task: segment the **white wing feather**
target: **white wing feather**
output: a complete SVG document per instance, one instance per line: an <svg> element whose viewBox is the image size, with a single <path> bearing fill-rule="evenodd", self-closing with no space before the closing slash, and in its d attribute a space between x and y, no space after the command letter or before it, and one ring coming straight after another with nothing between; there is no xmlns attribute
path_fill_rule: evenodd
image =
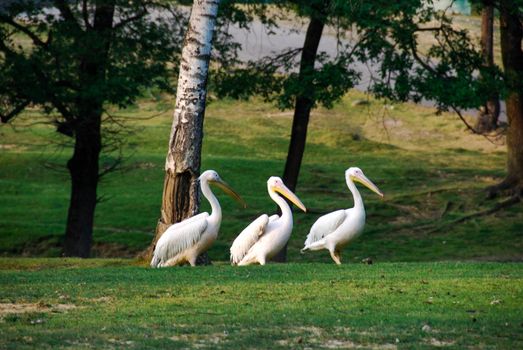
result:
<svg viewBox="0 0 523 350"><path fill-rule="evenodd" d="M239 263L248 252L252 246L256 243L263 234L267 225L269 221L269 215L263 214L246 227L238 236L234 241L230 249L231 256L230 257L232 264L235 265Z"/></svg>
<svg viewBox="0 0 523 350"><path fill-rule="evenodd" d="M346 211L344 210L338 210L320 217L312 226L304 244L306 247L313 243L318 241L322 239L333 232L343 223L347 216Z"/></svg>
<svg viewBox="0 0 523 350"><path fill-rule="evenodd" d="M156 245L153 258L151 262L151 267L158 267L181 252L193 246L200 238L207 227L207 219L209 214L205 212L187 219L179 223L174 224L169 227L159 239Z"/></svg>
<svg viewBox="0 0 523 350"><path fill-rule="evenodd" d="M279 219L279 215L277 214L275 214L269 217L269 223L274 221L278 219Z"/></svg>
<svg viewBox="0 0 523 350"><path fill-rule="evenodd" d="M194 221L199 220L203 217L207 218L210 215L206 212L205 212L193 216L189 218L183 220L180 222L172 224L174 225L169 226L168 230L180 227L188 224Z"/></svg>

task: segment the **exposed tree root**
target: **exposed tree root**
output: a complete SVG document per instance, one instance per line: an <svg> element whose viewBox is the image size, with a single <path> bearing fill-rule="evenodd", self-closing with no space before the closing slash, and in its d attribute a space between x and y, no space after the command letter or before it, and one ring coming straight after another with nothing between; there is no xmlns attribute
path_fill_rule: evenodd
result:
<svg viewBox="0 0 523 350"><path fill-rule="evenodd" d="M426 234L434 233L443 229L449 226L461 223L477 217L486 216L521 202L522 187L520 187L514 195L498 203L492 208L476 212L451 221L443 224L428 231L426 231Z"/></svg>
<svg viewBox="0 0 523 350"><path fill-rule="evenodd" d="M521 196L523 188L523 184L517 179L513 177L507 177L500 183L486 188L487 194L487 199L492 199L498 196L503 192L507 191L514 196Z"/></svg>

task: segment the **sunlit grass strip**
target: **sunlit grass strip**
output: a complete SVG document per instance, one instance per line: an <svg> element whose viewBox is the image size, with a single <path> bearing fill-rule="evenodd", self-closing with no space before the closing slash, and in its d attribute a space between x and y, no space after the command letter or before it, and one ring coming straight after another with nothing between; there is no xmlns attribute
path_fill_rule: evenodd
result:
<svg viewBox="0 0 523 350"><path fill-rule="evenodd" d="M134 261L116 260L38 259L5 261L0 261L0 302L2 306L16 304L22 312L2 314L0 348L62 348L115 347L138 348L178 347L219 349L232 348L387 348L419 348L435 346L511 349L523 347L522 327L523 265L507 263L437 263L355 264L336 266L329 264L278 264L241 268L224 265L190 268L151 269L132 265Z"/></svg>

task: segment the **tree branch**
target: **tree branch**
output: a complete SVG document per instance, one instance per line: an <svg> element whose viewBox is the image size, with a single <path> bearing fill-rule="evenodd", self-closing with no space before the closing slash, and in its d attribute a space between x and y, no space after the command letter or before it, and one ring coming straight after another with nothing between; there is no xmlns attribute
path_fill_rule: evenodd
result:
<svg viewBox="0 0 523 350"><path fill-rule="evenodd" d="M87 5L87 0L83 0L82 5L82 13L84 21L85 27L87 28L91 28L91 26L89 22L89 19Z"/></svg>
<svg viewBox="0 0 523 350"><path fill-rule="evenodd" d="M469 130L476 134L482 134L469 124L468 123L461 113L457 107L453 106L450 106L459 117Z"/></svg>
<svg viewBox="0 0 523 350"><path fill-rule="evenodd" d="M31 65L37 79L42 85L47 86L43 90L47 95L50 101L57 110L61 113L63 117L69 120L74 120L74 115L68 110L66 106L62 104L60 100L54 95L49 93L52 89L48 88L50 80L46 77L44 73L34 64ZM13 51L8 47L5 44L1 39L0 41L0 51L2 51L7 55L12 56L16 56L20 57L21 55ZM2 117L2 122L6 121L12 118L16 114L12 115L13 111L7 115ZM72 85L71 88L75 88ZM30 102L27 102L28 105Z"/></svg>
<svg viewBox="0 0 523 350"><path fill-rule="evenodd" d="M418 54L415 43L413 38L410 43L411 52L416 62L422 66L425 69L442 79L447 79L448 77L441 73L437 71L421 58ZM487 134L480 132L470 125L456 106L450 105L451 109L456 113L467 128L469 130L475 134L481 135L485 137L489 142L494 143L494 141ZM443 31L445 37L448 42L448 38L445 33L445 32L442 27L440 30ZM423 27L419 29L424 29Z"/></svg>
<svg viewBox="0 0 523 350"><path fill-rule="evenodd" d="M416 47L414 38L413 37L410 43L411 51L411 52L415 60L425 69L438 76L442 75L439 73L432 67L422 59L421 58L418 54Z"/></svg>
<svg viewBox="0 0 523 350"><path fill-rule="evenodd" d="M413 31L416 32L433 31L437 32L441 31L443 29L442 26L438 26L440 27L417 27L417 29Z"/></svg>
<svg viewBox="0 0 523 350"><path fill-rule="evenodd" d="M17 115L30 104L30 101L23 101L20 105L16 106L12 111L7 114L4 115L0 114L0 120L2 123L6 123L11 119Z"/></svg>
<svg viewBox="0 0 523 350"><path fill-rule="evenodd" d="M120 156L115 160L114 160L112 164L106 167L101 171L100 171L98 175L98 179L100 180L105 176L110 173L118 170L123 162L123 158L124 157Z"/></svg>
<svg viewBox="0 0 523 350"><path fill-rule="evenodd" d="M78 22L71 10L69 6L67 1L61 0L55 0L54 2L56 7L57 7L60 12L62 16L66 21L74 24L78 27L80 27Z"/></svg>
<svg viewBox="0 0 523 350"><path fill-rule="evenodd" d="M437 227L432 229L433 230L426 231L426 234L434 233L448 227L449 226L461 223L469 220L474 218L488 215L492 214L498 211L516 204L521 202L521 197L517 194L503 201L498 203L493 207L489 209L484 210L469 214L455 220L448 222Z"/></svg>
<svg viewBox="0 0 523 350"><path fill-rule="evenodd" d="M126 18L122 20L118 23L114 25L113 29L118 29L124 26L129 23L141 18L148 14L147 7L146 9L146 4L143 4L142 7L142 11L137 13L136 15Z"/></svg>
<svg viewBox="0 0 523 350"><path fill-rule="evenodd" d="M6 56L7 57L20 56L20 54L12 50L5 44L3 40L0 40L0 51L4 52Z"/></svg>
<svg viewBox="0 0 523 350"><path fill-rule="evenodd" d="M36 76L39 82L46 87L44 90L46 93L49 100L54 107L59 111L62 116L68 120L73 120L74 116L60 100L53 94L49 92L54 90L48 87L49 80L41 70L33 64L32 66L34 70Z"/></svg>
<svg viewBox="0 0 523 350"><path fill-rule="evenodd" d="M30 37L33 42L36 46L44 47L45 48L47 47L47 43L43 41L34 33L26 27L23 26L18 23L11 18L5 15L0 14L0 23L5 23L15 28L29 37Z"/></svg>

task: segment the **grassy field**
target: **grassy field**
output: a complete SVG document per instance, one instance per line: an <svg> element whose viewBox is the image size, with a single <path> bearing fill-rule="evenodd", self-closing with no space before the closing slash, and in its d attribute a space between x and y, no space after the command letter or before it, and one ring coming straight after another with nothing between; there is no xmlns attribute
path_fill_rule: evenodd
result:
<svg viewBox="0 0 523 350"><path fill-rule="evenodd" d="M486 200L483 189L502 178L506 147L466 132L464 126L452 115L435 115L431 109L410 105L384 105L353 91L331 110L319 109L314 111L297 194L309 209L309 213L295 213L295 228L289 246L289 264L235 268L227 265L229 244L243 227L262 212L273 212L274 206L266 192L266 178L282 173L287 148L292 112L279 110L255 100L250 102L213 101L206 114L202 169L213 168L243 196L250 206L244 210L223 194L218 194L225 212L218 240L209 253L215 266L153 270L131 258L150 244L158 214L163 178L163 162L170 125L170 107L164 98L151 96L128 110L114 113L127 120L127 137L122 150L126 160L124 170L105 177L100 185L101 203L97 206L93 256L121 259L63 259L59 258L69 192L68 176L62 167L71 153L66 139L59 139L35 110L11 125L1 125L0 183L0 287L0 349L49 348L85 349L89 348L316 349L348 348L365 349L417 349L442 347L452 349L513 349L523 347L523 264L510 262L523 260L523 215L520 205L455 224L461 217L494 207L496 201ZM383 201L366 189L361 189L367 210L367 226L364 235L344 251L345 265L334 266L326 252L298 253L310 226L322 212L353 205L350 194L344 183L343 172L349 166L360 166L385 194ZM372 258L373 265L358 264L364 258ZM109 164L114 154L104 157L102 164ZM20 260L19 255L42 257Z"/></svg>
<svg viewBox="0 0 523 350"><path fill-rule="evenodd" d="M289 139L292 111L280 111L255 99L245 103L227 100L212 101L206 112L202 170L213 168L244 197L249 206L244 210L223 194L218 193L224 212L221 232L209 254L215 266L153 270L133 258L151 242L159 211L163 180L163 165L171 123L172 101L152 92L126 111L111 111L112 117L125 124L121 140L124 168L103 178L99 188L100 199L95 218L93 256L111 259L60 259L69 195L69 178L64 166L71 153L70 140L58 135L37 110L30 110L10 124L0 126L0 349L154 349L165 348L206 349L412 349L437 348L460 349L523 349L523 213L519 204L492 214L463 219L494 207L498 201L485 199L484 188L502 179L507 153L502 139L492 141L470 134L454 114L435 114L433 109L407 104L387 105L353 91L331 110L319 109L313 111L297 194L309 209L308 213L295 212L295 228L289 244L288 263L236 268L228 265L228 250L235 236L260 213L274 213L275 206L266 193L266 178L282 174ZM311 225L322 213L352 206L352 199L343 178L344 169L358 165L385 194L384 200L360 187L368 213L365 234L343 252L345 265L335 266L326 252L298 253ZM457 18L460 27L477 29L479 19ZM102 166L108 166L118 157L118 151L103 155ZM369 265L359 263L368 257L373 263ZM205 200L202 210L210 210Z"/></svg>
<svg viewBox="0 0 523 350"><path fill-rule="evenodd" d="M237 268L221 264L211 267L152 269L129 265L125 260L23 259L0 259L0 349L83 349L96 348L157 349L161 348L228 349L424 349L432 348L465 349L515 349L523 347L523 265L515 263L412 263L350 264L339 266L319 263L299 264L278 264Z"/></svg>
<svg viewBox="0 0 523 350"><path fill-rule="evenodd" d="M367 224L365 234L344 252L345 262L358 262L368 257L376 261L480 260L519 261L523 258L523 216L521 204L496 213L455 224L454 221L472 213L494 207L496 201L486 200L483 188L503 178L506 147L469 133L454 115L435 115L432 109L411 105L385 105L353 91L331 110L317 109L313 113L297 194L309 209L308 213L295 212L295 228L289 245L289 260L295 262L307 261L326 262L331 260L324 251L301 255L299 251L311 224L324 212L352 206L352 199L343 179L344 169L359 165L386 195L383 200L366 189L361 188L367 211ZM10 125L0 125L0 254L6 256L59 256L68 203L69 181L64 165L71 151L65 138L61 139L37 112L33 110ZM292 112L279 110L258 101L240 102L224 100L211 102L206 114L202 169L214 168L246 199L249 208L243 209L225 195L217 192L224 209L222 230L209 255L215 261L228 260L228 249L236 235L252 220L263 212L272 213L275 208L266 191L266 181L269 176L282 174L288 143ZM147 246L151 240L158 216L163 182L163 166L171 120L169 101L159 96L150 96L128 110L113 113L127 120L127 136L122 151L125 158L125 170L105 176L99 188L101 201L96 210L93 256L101 257L132 257ZM108 165L114 155L108 155L101 162ZM204 201L202 210L208 210L208 204Z"/></svg>

